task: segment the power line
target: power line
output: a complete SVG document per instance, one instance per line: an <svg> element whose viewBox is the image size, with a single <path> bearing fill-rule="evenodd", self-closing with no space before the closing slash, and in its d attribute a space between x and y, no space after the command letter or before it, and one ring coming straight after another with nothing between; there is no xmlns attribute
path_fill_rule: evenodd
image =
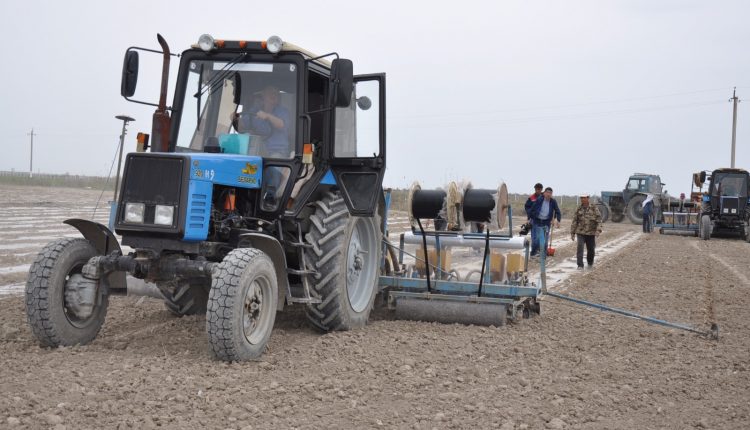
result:
<svg viewBox="0 0 750 430"><path fill-rule="evenodd" d="M552 115L528 117L499 119L492 120L492 119L472 121L470 120L459 123L434 123L412 124L396 125L401 128L422 128L426 127L435 128L490 125L497 126L560 120L569 120L595 118L617 115L635 114L639 113L661 111L682 109L723 104L723 101L708 101L693 103L676 105L662 106L650 108L641 108L594 112Z"/></svg>
<svg viewBox="0 0 750 430"><path fill-rule="evenodd" d="M431 114L403 115L391 116L390 118L396 119L405 118L421 118L444 117L489 115L540 110L562 109L607 104L625 103L636 101L649 100L672 97L699 94L711 92L725 91L727 88L717 88L713 89L707 89L684 92L680 92L649 96L595 101L570 104L517 108L490 111L468 112L454 112L443 114Z"/></svg>

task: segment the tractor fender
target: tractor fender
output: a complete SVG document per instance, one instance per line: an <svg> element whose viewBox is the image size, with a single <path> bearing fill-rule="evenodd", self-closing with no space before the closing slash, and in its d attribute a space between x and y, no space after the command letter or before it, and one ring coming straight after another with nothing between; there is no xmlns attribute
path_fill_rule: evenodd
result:
<svg viewBox="0 0 750 430"><path fill-rule="evenodd" d="M288 279L286 258L284 250L280 242L275 238L266 234L258 233L244 233L239 236L238 247L242 248L249 247L257 249L263 252L269 256L273 262L276 273L278 284L278 291L277 310L282 310L284 305L287 292L290 288Z"/></svg>
<svg viewBox="0 0 750 430"><path fill-rule="evenodd" d="M75 218L65 220L64 223L76 228L83 236L83 237L93 245L99 255L109 255L115 251L122 254L121 248L114 234L105 226L99 223L93 221L82 219ZM120 271L116 271L109 274L107 278L108 289L127 290L127 285L126 276L125 272Z"/></svg>

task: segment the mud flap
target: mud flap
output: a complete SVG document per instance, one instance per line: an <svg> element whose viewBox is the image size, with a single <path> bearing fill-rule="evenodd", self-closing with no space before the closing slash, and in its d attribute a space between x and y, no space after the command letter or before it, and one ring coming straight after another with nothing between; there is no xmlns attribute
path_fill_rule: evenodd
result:
<svg viewBox="0 0 750 430"><path fill-rule="evenodd" d="M115 251L122 253L119 243L113 233L105 226L99 223L93 221L82 219L68 219L63 222L75 228L93 245L99 255L108 255ZM127 290L126 272L117 271L109 274L107 278L107 284L109 289L116 290Z"/></svg>

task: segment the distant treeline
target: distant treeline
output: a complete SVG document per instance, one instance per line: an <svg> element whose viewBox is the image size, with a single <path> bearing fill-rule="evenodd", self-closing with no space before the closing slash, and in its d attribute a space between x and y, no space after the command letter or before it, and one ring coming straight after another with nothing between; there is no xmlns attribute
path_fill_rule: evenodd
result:
<svg viewBox="0 0 750 430"><path fill-rule="evenodd" d="M0 184L9 185L39 186L48 187L60 187L102 189L110 190L114 190L114 178L108 180L106 177L63 174L57 174L35 173L30 178L28 172L20 172L0 171Z"/></svg>

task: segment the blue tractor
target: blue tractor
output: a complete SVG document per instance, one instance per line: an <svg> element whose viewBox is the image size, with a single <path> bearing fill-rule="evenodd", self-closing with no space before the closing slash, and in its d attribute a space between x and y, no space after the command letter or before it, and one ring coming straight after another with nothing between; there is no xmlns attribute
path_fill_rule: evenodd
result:
<svg viewBox="0 0 750 430"><path fill-rule="evenodd" d="M705 182L709 182L706 192L702 196L701 218L699 224L699 236L704 240L709 240L713 234L722 232L727 233L737 233L750 243L750 173L743 169L733 168L721 168L709 172L703 171L693 175L695 185L702 189Z"/></svg>
<svg viewBox="0 0 750 430"><path fill-rule="evenodd" d="M302 305L311 324L323 331L356 329L366 324L377 293L381 265L384 200L382 185L386 156L385 133L385 74L353 75L353 63L333 53L321 57L273 36L264 41L218 40L204 34L197 43L177 56L171 53L165 39L158 35L160 50L131 47L125 53L120 94L128 100L155 106L151 134L139 136L139 151L127 155L119 195L108 227L89 220L71 219L64 222L77 228L84 237L56 240L45 247L31 267L26 288L26 311L32 331L43 346L87 344L96 337L105 319L110 296L127 294L127 277L139 278L157 286L169 310L176 315L205 314L207 338L212 354L220 360L239 361L260 357L269 339L277 312L292 304ZM133 99L138 81L139 53L157 53L162 63L161 92L158 104ZM179 57L179 67L172 106L166 104L170 61Z"/></svg>

